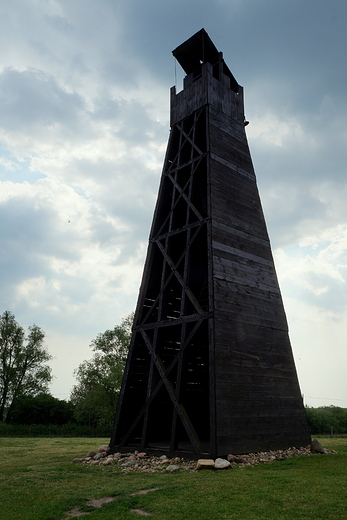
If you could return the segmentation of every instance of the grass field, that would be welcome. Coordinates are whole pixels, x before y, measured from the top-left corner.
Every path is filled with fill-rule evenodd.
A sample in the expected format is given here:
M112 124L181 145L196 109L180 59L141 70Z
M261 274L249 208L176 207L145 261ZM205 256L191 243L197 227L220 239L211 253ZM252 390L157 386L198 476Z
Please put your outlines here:
M347 439L332 438L320 439L325 448L338 450L338 455L320 455L294 458L263 465L228 470L170 474L160 473L151 474L133 473L124 474L112 466L86 466L72 464L72 458L85 456L88 451L108 442L108 439L65 438L1 438L0 443L1 449L0 492L0 519L5 520L62 520L67 518L67 513L77 506L89 515L79 517L88 520L124 520L142 518L131 510L139 509L151 513L154 520L300 520L339 520L347 518ZM87 505L89 500L112 496L115 500L98 508ZM133 492L153 488L160 488L147 494L130 496Z

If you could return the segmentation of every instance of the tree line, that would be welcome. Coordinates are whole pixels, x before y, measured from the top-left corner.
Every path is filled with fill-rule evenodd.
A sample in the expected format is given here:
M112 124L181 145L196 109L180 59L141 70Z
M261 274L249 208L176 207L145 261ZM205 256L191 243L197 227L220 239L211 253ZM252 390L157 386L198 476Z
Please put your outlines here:
M84 431L93 435L108 435L111 431L131 336L133 313L122 320L121 324L100 334L91 342L92 358L81 363L74 372L76 383L68 400L61 400L54 397L49 393L49 385L52 379L51 369L47 363L53 358L44 343L45 334L41 328L33 324L26 332L16 321L14 314L6 310L0 317L0 434L35 431L44 433L53 430L47 426L65 426L65 432L80 434ZM31 426L30 429L23 426Z
M335 406L323 406L318 408L308 407L305 408L311 433L312 435L321 434L347 434L347 409Z
M54 397L49 393L49 385L52 379L51 370L48 363L52 357L44 343L45 335L41 328L34 324L25 332L24 328L17 323L14 314L6 310L0 318L0 434L46 434L97 435L109 435L111 432L131 336L133 314L128 316L112 329L99 334L91 343L92 357L82 362L74 372L76 383L68 400L61 400ZM305 407L312 435L321 434L347 434L347 409L334 406L327 406L317 408Z

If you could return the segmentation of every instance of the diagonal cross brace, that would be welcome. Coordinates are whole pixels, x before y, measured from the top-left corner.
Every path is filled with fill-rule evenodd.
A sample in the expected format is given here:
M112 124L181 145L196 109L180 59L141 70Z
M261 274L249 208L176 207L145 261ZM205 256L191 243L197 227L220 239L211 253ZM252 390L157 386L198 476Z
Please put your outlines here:
M177 401L174 389L171 383L167 377L165 372L165 368L162 362L159 357L155 352L149 339L145 331L141 330L141 334L151 355L156 367L163 382L176 411L182 422L184 426L192 445L196 451L202 453L202 448L199 439L182 403L180 403Z
M168 262L171 268L171 272L163 284L161 288L159 293L153 302L142 321L142 324L144 324L158 302L164 291L174 274L179 282L181 284L189 298L192 302L198 313L201 314L204 312L198 302L196 298L192 292L185 284L182 278L178 279L179 274L173 261L170 258L170 262ZM161 244L158 237L158 240L153 240L151 244L156 243L167 262L169 257L166 252L163 253L165 250ZM188 246L190 247L197 235L200 230L200 225L195 231L190 238ZM176 264L177 265L181 262L184 256L186 255L187 249L185 249L182 253ZM205 219L202 224L206 223L206 219ZM197 304L199 307L198 309Z
M184 192L188 184L191 183L194 174L201 161L202 155L189 162L191 166L192 170L184 188L181 188L173 178L172 173L180 169L181 165L173 167L170 165L169 169L165 172L165 176L170 179L174 186L179 192L180 194L191 209L196 215L199 221L203 220L203 218L193 204L187 197ZM158 232L162 230L170 216L172 212L175 208L178 203L179 197L170 209L169 213L163 221L161 226Z
M156 241L157 244L162 254L169 265L173 273L180 284L191 301L199 314L203 314L204 312L190 288L187 286L179 273L175 265L159 241Z
M170 171L173 165L176 165L176 160L182 150L183 147L186 141L188 141L192 147L196 150L199 155L203 155L204 153L191 138L190 135L196 127L197 120L198 120L203 110L199 110L201 111L195 116L194 124L190 129L188 134L186 133L181 125L177 123L176 126L180 133L184 138L186 140L180 140L180 143L175 156L173 158L170 165L169 170Z
M120 448L125 444L136 426L148 408L154 398L164 383L164 379L162 376L159 382L158 382L156 387L152 390L145 403L138 414L136 418L129 428L127 433L119 445ZM180 352L176 354L175 358L174 358L165 372L165 380L168 381L167 377L177 362L180 354L184 351L197 330L201 324L204 318L200 317L196 323L181 347ZM192 430L195 434L197 438L194 428L191 423L183 406L179 405L183 414L187 417L188 424L190 425ZM148 348L147 340L148 338L144 331L140 329L141 334L145 341ZM150 351L153 360L155 363L154 357L151 352L154 352L152 345ZM162 362L160 360L161 366L163 366Z
M201 221L204 220L202 216L184 192L183 190L178 184L175 180L170 173L170 174L167 175L170 179L176 189L180 194L180 195L185 201L192 211L196 214L197 218ZM175 203L172 209L173 210L178 203L179 199L179 197L175 202Z

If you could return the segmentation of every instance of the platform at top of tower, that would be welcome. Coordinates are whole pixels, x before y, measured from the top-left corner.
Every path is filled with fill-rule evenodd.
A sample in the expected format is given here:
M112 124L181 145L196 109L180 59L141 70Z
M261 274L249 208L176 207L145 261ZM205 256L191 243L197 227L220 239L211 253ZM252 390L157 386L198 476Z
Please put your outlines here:
M214 64L220 60L222 60L222 53L218 51L205 29L201 29L191 37L176 48L172 53L184 70L187 75L192 73L198 69L202 63L209 63ZM223 73L231 78L231 88L235 89L238 83L224 61L223 66Z

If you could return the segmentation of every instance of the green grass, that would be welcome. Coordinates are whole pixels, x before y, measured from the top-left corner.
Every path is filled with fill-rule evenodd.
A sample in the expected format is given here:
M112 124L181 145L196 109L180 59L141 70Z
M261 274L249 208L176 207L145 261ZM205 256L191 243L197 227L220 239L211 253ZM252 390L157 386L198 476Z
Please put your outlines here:
M267 464L224 471L169 474L162 473L150 474L132 473L124 474L114 467L85 466L72 464L72 458L85 456L88 451L109 441L104 439L71 438L67 439L17 438L4 438L0 440L1 456L0 485L0 515L2 520L64 520L66 512L77 506L91 514L80 517L87 520L124 520L142 518L129 510L141 509L153 514L152 518L160 520L301 520L340 520L347 517L347 471L347 438L320 439L324 447L337 450L338 455L319 455L311 457L301 457ZM104 504L100 510L87 505L87 501L108 496L116 497L113 502ZM129 496L132 492L155 487L161 488L146 495Z

